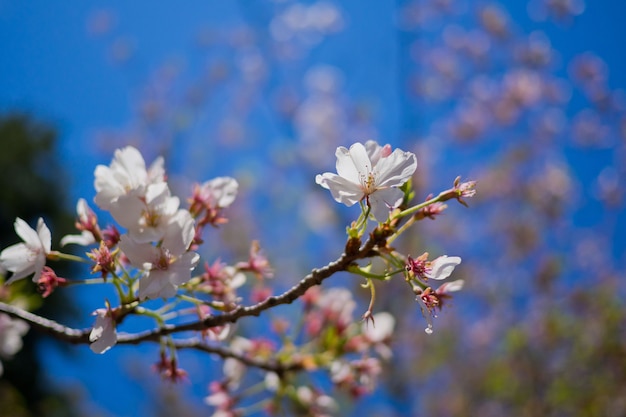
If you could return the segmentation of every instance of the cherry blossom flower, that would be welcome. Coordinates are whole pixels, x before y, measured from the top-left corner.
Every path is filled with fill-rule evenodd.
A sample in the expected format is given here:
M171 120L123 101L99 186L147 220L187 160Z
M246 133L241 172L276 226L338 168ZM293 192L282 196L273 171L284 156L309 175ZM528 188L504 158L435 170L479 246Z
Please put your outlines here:
M317 305L321 313L323 318L328 325L336 326L338 333L343 333L353 321L353 312L356 307L356 303L353 298L351 292L345 288L330 288L329 290L322 292L317 302Z
M189 200L190 206L189 210L196 219L198 223L197 242L201 241L200 233L201 235L202 226L209 224L213 226L217 226L228 222L228 219L222 215L222 209L231 205L234 201L238 191L238 183L235 179L228 177L219 177L206 182L201 185L195 185L192 197Z
M97 310L92 314L96 316L96 321L89 336L90 348L93 352L101 354L104 353L117 343L116 323L114 317L114 313L108 305L107 308Z
M188 250L194 236L193 220L187 210L180 210L171 220L160 245L156 247L150 243L138 243L126 234L122 236L119 245L134 267L148 271L140 281L138 295L140 299L169 298L176 294L177 286L187 282L191 277L191 272L199 260L199 255Z
M388 359L392 356L392 352L388 345L388 344L392 337L395 325L395 319L392 314L385 312L378 312L372 318L372 325L366 322L362 324L362 329L363 335L367 341L380 355L384 359Z
M145 190L145 195L141 197L132 193L125 195L119 197L116 203L110 207L110 212L117 222L128 230L128 234L136 241L141 243L160 240L164 235L170 221L174 215L178 212L180 201L178 197L172 197L169 188L166 183L160 183L147 186Z
M203 206L215 208L225 208L231 205L235 200L238 190L238 183L234 178L228 177L218 177L206 182L201 185L196 185L194 188L194 192L191 201L192 206L195 204L199 204Z
M23 219L17 218L14 225L16 233L21 237L24 242L13 245L3 250L0 254L0 264L4 269L13 273L7 284L27 276L33 274L33 282L37 282L46 263L46 257L51 251L51 233L41 217L39 218L36 231L29 226Z
M229 266L217 260L211 265L205 264L205 271L201 276L203 282L202 289L210 293L215 300L223 302L227 306L233 305L238 301L235 290L245 284L246 280L245 274L233 266Z
M445 279L451 275L457 265L461 264L461 258L455 256L449 257L446 255L440 256L432 261L428 261L428 254L427 252L415 259L409 256L407 264L407 271L413 273L416 278L426 281L427 279L441 280Z
M81 234L77 235L67 235L62 238L60 242L61 246L64 246L68 244L76 244L86 246L96 243L95 235L99 235L99 232L97 222L97 217L88 205L85 199L79 198L76 209L78 215L78 219L75 225L77 229L81 231Z
M163 158L157 158L150 167L146 169L145 161L140 153L136 148L129 146L115 151L114 158L109 166L100 165L95 168L95 180L94 185L97 192L95 199L96 204L102 209L109 210L117 201L121 196L132 193L144 197L146 188L150 184L157 184L165 181L165 177L163 165Z
M14 355L22 348L23 344L22 338L29 329L28 324L22 320L14 319L7 315L0 313L0 358L9 359ZM2 361L0 361L0 376L2 375L3 371Z
M388 155L388 148L378 146L374 143L368 142L367 147L360 143L355 143L348 150L344 147L338 147L336 153L337 161L336 166L337 174L330 173L318 174L316 178L316 183L329 190L335 200L347 206L351 206L360 201L365 200L377 221L383 222L388 219L390 210L399 206L403 198L403 192L397 188L401 186L410 179L417 167L415 154L397 149Z

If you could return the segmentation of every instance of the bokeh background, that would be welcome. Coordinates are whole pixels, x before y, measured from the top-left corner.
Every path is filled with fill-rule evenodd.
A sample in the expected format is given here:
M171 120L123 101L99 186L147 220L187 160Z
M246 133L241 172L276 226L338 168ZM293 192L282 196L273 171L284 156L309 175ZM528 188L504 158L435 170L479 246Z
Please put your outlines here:
M337 1L121 2L0 1L0 98L2 155L2 246L15 242L11 225L17 214L33 223L40 214L50 220L56 242L70 226L76 198L93 198L93 169L98 162L108 164L115 149L132 143L150 160L164 154L171 184L183 198L193 183L226 174L238 178L242 192L230 213L234 220L208 239L204 254L208 259L246 254L250 239L259 239L277 271L275 287L286 288L313 267L327 263L343 249L345 225L359 213L334 204L328 192L314 185L314 174L333 170L335 147L372 139L415 152L419 160L415 181L418 199L450 187L455 177L478 180L478 194L468 209L454 204L439 220L422 222L400 245L406 252L459 255L464 261L455 273L467 284L435 321L435 333L427 337L419 308L400 281L381 287L377 309L392 311L398 319L393 358L373 395L353 404L342 400L342 415L401 416L626 416L625 196L626 162L626 58L623 51L625 5L617 0L416 1ZM69 347L31 335L25 351L4 366L8 371L0 380L3 407L15 415L210 415L202 401L210 381L219 378L219 361L183 352L180 365L190 372L190 383L172 386L159 380L149 367L157 358L157 346L118 347L99 357L85 346ZM91 289L72 289L50 298L60 306L48 313L76 327L91 326L91 311L102 306L103 294ZM367 301L353 278L339 275L328 284L350 286L363 304ZM31 372L30 383L14 377Z

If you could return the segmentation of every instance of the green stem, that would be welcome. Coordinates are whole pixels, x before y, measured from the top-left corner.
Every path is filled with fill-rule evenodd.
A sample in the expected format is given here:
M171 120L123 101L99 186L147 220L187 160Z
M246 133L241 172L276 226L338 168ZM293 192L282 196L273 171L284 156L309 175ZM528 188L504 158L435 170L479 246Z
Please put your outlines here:
M65 282L64 286L76 285L79 284L97 284L106 283L106 281L102 278L89 278L87 279L69 280Z
M364 277L368 279L374 279L382 281L386 281L390 277L404 270L403 268L386 273L381 275L368 272L364 271L359 267L355 265L347 267L347 271Z
M424 202L417 205L404 210L398 213L393 216L393 220L401 218L406 216L411 215L424 208L430 205L440 201L444 194L440 193L439 195Z
M139 315L141 315L153 318L157 322L159 326L163 326L164 324L163 320L161 315L151 310L139 306L135 308L135 312Z
M78 262L90 264L93 263L89 260L75 255L59 252L57 251L53 251L48 255L49 259L58 260L65 260Z

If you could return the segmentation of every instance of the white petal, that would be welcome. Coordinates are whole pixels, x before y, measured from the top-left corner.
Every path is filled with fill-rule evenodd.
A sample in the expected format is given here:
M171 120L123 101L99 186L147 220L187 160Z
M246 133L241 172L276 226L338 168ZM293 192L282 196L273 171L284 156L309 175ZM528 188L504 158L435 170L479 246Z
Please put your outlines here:
M371 323L364 322L363 324L362 331L371 342L376 343L383 341L392 335L395 325L395 319L389 312L381 312L375 314Z
M32 247L40 247L40 240L39 236L35 230L29 226L27 222L20 218L16 218L14 225L14 228L17 234L24 242L27 246Z
M464 285L464 280L456 280L451 282L445 283L441 286L439 290L443 291L445 293L456 292L462 290L462 289Z
M94 200L97 206L107 211L111 203L126 192L125 187L115 179L113 171L107 166L100 165L95 168L94 174L95 178L94 183L94 187L97 193Z
M37 282L39 279L42 273L42 271L45 266L46 262L46 258L44 254L42 253L41 253L36 256L33 269L34 269L34 274L32 278L32 282Z
M417 161L415 155L410 152L405 152L397 149L385 158L381 158L375 168L377 173L376 182L377 187L398 187L404 184L413 174L417 167Z
M366 150L364 146L360 143L354 143L350 148L349 152L354 166L358 172L359 176L355 181L360 183L361 175L366 176L367 178L367 174L371 172L373 167ZM338 171L339 175L344 176Z
M45 254L50 253L51 249L51 233L49 229L42 218L39 218L37 228L38 238L44 250Z
M178 256L186 252L194 238L195 234L194 221L190 214L187 210L181 209L171 218L165 230L162 245L170 251L173 255Z
M347 206L351 206L360 201L364 197L364 193L358 184L350 181L341 176L330 173L326 173L316 175L316 183L325 188L330 190L333 197L336 201L346 205Z
M339 176L351 182L355 183L359 183L360 179L360 174L351 156L350 152L347 148L343 147L338 147L335 154L337 159L336 164L336 170Z
M368 200L372 209L372 213L378 222L385 222L388 218L391 209L397 207L402 201L404 195L402 191L396 188L379 189L369 196Z
M119 246L122 251L129 259L132 265L140 269L144 268L147 264L151 264L160 258L160 249L148 243L136 243L133 239L126 235L122 235L120 239Z
M35 263L36 253L35 253L23 243L19 243L4 249L0 255L0 262L6 270L13 272L13 274L10 279L5 282L8 284L32 274L35 270Z
M141 299L172 298L176 293L176 288L169 280L169 273L165 271L154 270L148 275L140 279L139 284L138 297Z
M148 177L148 183L154 184L165 181L164 161L163 157L157 157L150 166L147 173Z
M72 235L72 234L64 236L61 240L60 243L61 246L64 246L68 244L76 244L86 246L96 243L95 239L92 233L84 229L80 235Z
M201 186L203 193L206 193L206 197L219 207L225 208L231 205L235 200L238 190L238 182L234 179L230 177L219 177L206 182Z
M124 147L126 148L116 150L114 158L110 166L113 171L123 179L122 185L128 185L131 189L135 189L140 186L146 184L147 178L147 173L144 160L140 152L135 148L131 146Z
M431 272L427 274L428 278L437 280L441 280L449 277L457 265L461 263L461 257L448 257L446 254L437 258L431 262Z
M139 226L139 222L143 214L146 210L146 205L136 194L133 193L120 196L115 202L109 205L109 210L114 219L124 228L136 230Z
M366 151L371 162L375 166L380 159L382 154L383 147L379 145L376 141L368 140L365 144Z

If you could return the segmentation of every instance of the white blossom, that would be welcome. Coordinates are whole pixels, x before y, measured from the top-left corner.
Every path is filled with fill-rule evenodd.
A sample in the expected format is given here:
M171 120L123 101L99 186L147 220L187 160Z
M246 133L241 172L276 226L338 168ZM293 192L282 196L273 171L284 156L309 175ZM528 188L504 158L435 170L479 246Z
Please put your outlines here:
M110 210L111 206L115 204L120 197L129 194L134 194L140 197L144 197L147 185L161 183L165 181L165 177L162 157L157 158L150 167L146 169L145 161L140 153L136 148L129 146L115 151L114 158L109 166L100 165L95 168L95 180L94 185L97 192L95 198L95 202L101 209Z
M155 246L149 242L137 242L127 235L122 236L119 246L129 259L134 267L146 270L146 275L140 279L138 294L140 299L168 298L173 297L176 293L178 285L185 283L191 278L191 271L198 264L199 254L188 250L194 236L193 220L187 210L180 210L170 220L159 246Z
M386 156L385 148L374 143L367 142L367 147L360 143L355 143L348 150L344 147L338 147L336 153L337 160L336 165L337 174L330 173L318 174L316 178L316 183L329 190L336 201L351 206L364 199L371 208L372 213L378 222L383 222L388 219L390 210L397 207L403 200L403 192L397 188L403 185L412 176L416 169L417 163L415 154L397 149Z
M14 224L16 233L22 238L23 242L11 246L3 250L0 254L0 263L4 269L13 273L7 284L27 276L34 273L33 278L33 282L37 282L46 263L46 256L51 252L51 233L41 217L39 218L36 231L32 228L21 218L17 218Z
M18 319L14 319L7 315L0 313L0 357L4 359L9 359L21 349L23 345L22 337L25 335L29 328L27 323ZM2 375L3 371L2 363L0 361L0 376Z
M207 181L200 186L198 192L198 197L212 207L226 208L234 202L238 191L238 183L234 178L228 177L218 177L208 181Z
M180 201L178 197L172 197L168 185L164 183L148 185L145 190L145 195L141 197L134 193L127 194L119 197L116 203L110 207L110 211L115 220L122 226L126 228L129 235L136 241L142 243L160 240L164 235L171 220L178 212Z
M395 326L395 319L392 314L385 312L378 312L372 318L371 323L364 321L362 325L362 331L367 340L369 341L376 352L384 359L390 359L392 355L392 352L388 345L388 343L392 337Z

